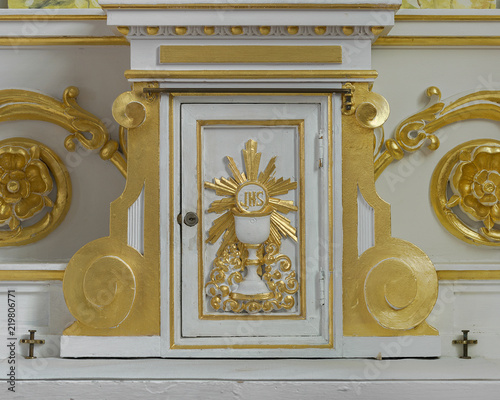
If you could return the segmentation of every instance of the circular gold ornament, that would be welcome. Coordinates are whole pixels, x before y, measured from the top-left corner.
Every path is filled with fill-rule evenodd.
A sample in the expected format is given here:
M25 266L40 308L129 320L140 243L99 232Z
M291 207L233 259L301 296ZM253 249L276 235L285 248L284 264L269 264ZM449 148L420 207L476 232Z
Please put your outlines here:
M411 329L424 322L432 310L437 299L438 289L438 280L436 271L432 263L422 250L410 243L399 239L392 239L393 243L389 242L383 245L370 248L362 255L361 260L368 272L365 279L364 288L364 296L368 310L373 318L382 326L389 329L406 330Z
M257 182L252 181L248 181L241 185L240 185L235 194L236 200L236 204L239 211L243 213L257 213L262 211L266 208L269 203L269 198L267 190L264 186Z
M479 139L464 143L451 150L440 160L433 173L430 188L431 202L435 213L442 225L454 236L468 243L477 245L500 246L500 142L492 139Z
M24 245L35 242L45 237L61 224L67 213L71 204L72 190L69 173L60 158L48 147L37 141L24 138L11 138L0 141L0 222L3 226L8 223L9 229L0 231L0 246ZM33 217L41 215L45 210L45 215L36 222L30 225L30 221ZM50 199L49 194L54 190L54 183L57 191L55 201Z
M367 101L362 103L357 107L356 112L356 117L359 123L363 126L367 128L376 128L382 126L388 118L390 112L390 108L388 103L386 99L382 96L376 93L370 92Z
M117 97L113 103L112 112L114 118L120 125L128 129L134 128L139 126L146 120L146 109L133 92L124 92Z
M63 282L63 291L69 311L81 324L98 329L104 329L116 327L128 318L136 299L137 283L135 271L141 262L141 255L134 249L109 237L99 239L84 246L72 257L66 269Z

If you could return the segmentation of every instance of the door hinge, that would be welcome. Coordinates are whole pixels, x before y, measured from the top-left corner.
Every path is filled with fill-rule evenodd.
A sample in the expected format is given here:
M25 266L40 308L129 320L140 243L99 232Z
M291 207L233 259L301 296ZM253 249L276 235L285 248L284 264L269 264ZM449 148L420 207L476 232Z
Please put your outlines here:
M326 276L325 271L321 270L319 272L319 295L320 305L324 307L326 300L326 293L325 288Z
M323 159L324 151L324 137L323 130L320 130L320 134L317 141L318 146L317 150L318 158L318 168L323 168L324 163Z

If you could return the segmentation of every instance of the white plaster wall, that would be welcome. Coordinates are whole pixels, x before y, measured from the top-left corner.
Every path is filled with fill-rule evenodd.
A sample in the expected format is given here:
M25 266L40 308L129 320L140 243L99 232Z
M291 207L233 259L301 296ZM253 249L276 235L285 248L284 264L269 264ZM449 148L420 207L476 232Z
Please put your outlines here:
M37 242L21 247L0 247L0 263L33 262L66 262L83 245L97 238L109 235L109 204L120 195L124 187L125 180L113 165L100 159L98 153L92 153L79 146L76 153L68 153L63 144L68 132L53 124L35 121L0 122L0 140L16 136L32 138L41 142L54 150L64 162L70 173L73 186L73 198L70 210L62 224L47 237ZM55 46L39 47L0 47L0 89L22 89L34 91L49 95L61 100L64 89L69 86L76 86L81 90L77 102L85 109L97 116L106 124L113 138L117 139L118 126L111 115L111 107L114 100L120 93L131 89L123 74L129 65L129 48L125 46Z
M441 144L438 150L432 152L426 148L391 164L381 175L376 184L379 195L391 204L393 236L408 240L421 248L431 259L438 270L447 269L500 269L499 248L468 244L451 235L439 222L431 206L429 191L432 174L438 162L447 152L460 144L473 139L486 138L500 139L500 122L484 120L473 120L450 125L436 132ZM425 91L428 86L436 86L442 91L442 100L468 92L487 89L500 90L500 53L495 48L378 48L373 51L373 64L379 75L373 90L381 94L390 102L391 114L385 126L386 139L392 137L399 122L427 106ZM490 311L497 308L500 301L500 285L498 281L441 281L438 302L427 321L440 331L443 356L458 357L461 353L461 347L450 343L460 337L462 329L470 329L469 337L479 341L477 345L470 347L469 354L474 357L499 358L500 354L493 343L499 338L500 320Z
M483 263L500 265L498 248L480 247L465 243L451 235L439 222L433 211L429 198L429 187L432 174L439 160L451 149L466 141L482 138L491 138L500 139L500 123L486 120L474 120L450 125L436 132L441 144L438 150L431 152L427 148L405 157L402 161L394 162L382 173L377 182L377 189L380 196L391 204L393 235L408 240L421 248L440 269L459 269L461 264L466 269L472 269L469 264L475 264L478 269L493 268L493 265L478 267ZM430 86L437 86L441 91L444 99L472 91L490 89L500 90L500 52L493 48L421 48L415 47L404 49L378 47L373 51L373 67L380 72L373 89L384 96L389 102L391 109L390 117L384 126L386 139L392 137L399 122L426 107L428 101L424 91Z

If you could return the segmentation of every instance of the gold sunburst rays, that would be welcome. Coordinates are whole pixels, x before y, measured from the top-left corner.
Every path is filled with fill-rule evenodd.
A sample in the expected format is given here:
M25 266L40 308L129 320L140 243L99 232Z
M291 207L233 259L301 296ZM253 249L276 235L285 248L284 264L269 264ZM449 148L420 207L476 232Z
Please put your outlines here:
M269 206L273 209L271 217L270 241L280 245L282 238L289 237L297 242L296 228L292 226L291 221L282 215L298 209L293 200L284 200L274 197L286 194L290 191L297 188L297 182L292 182L291 179L277 178L274 175L276 171L276 156L272 157L263 171L259 173L262 153L257 152L258 143L253 140L248 140L242 152L245 171L241 173L233 158L227 155L228 165L233 177L216 179L211 182L204 183L206 189L214 190L217 196L228 196L221 199L213 201L206 212L213 212L222 215L215 220L209 231L207 242L213 244L223 236L221 245L217 254L221 253L228 244L237 242L233 215L231 211L238 204L237 193L241 186L252 183L262 186L267 193Z

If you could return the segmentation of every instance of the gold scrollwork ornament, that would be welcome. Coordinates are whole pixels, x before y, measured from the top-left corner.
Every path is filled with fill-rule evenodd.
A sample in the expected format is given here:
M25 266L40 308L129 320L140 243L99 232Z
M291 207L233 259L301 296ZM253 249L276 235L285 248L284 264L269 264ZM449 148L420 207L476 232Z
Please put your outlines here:
M293 201L280 199L275 197L296 189L298 183L274 177L276 157L272 157L264 171L259 173L261 153L257 153L257 142L249 140L242 152L245 164L246 174L241 172L232 158L228 156L229 167L233 174L232 178L214 179L214 183L205 181L205 188L215 190L216 194L225 197L212 203L207 211L224 215L215 220L209 231L208 243L215 244L222 235L223 238L210 274L210 280L205 286L206 293L210 298L210 305L215 311L256 313L283 309L290 310L295 306L295 295L298 291L299 287L295 272L291 266L291 260L285 255L279 253L282 238L289 236L297 242L296 231L289 219L280 214L298 210ZM248 271L244 277L244 269ZM257 270L261 272L259 277Z
M440 161L436 167L432 177L430 192L432 205L437 216L444 227L455 236L469 243L479 245L500 246L500 141L488 139L480 139L467 142L456 147L446 154Z
M13 138L0 141L0 226L8 228L0 230L0 246L23 245L37 241L48 235L62 222L70 207L72 190L69 174L61 160L51 149L36 141L24 138ZM57 191L54 202L49 196L53 191L55 185ZM45 209L45 215L39 219Z

